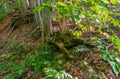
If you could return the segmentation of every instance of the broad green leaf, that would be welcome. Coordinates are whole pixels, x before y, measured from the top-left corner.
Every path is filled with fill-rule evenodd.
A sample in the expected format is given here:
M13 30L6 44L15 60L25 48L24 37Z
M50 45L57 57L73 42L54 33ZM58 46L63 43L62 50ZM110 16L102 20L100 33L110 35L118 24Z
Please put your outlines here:
M106 50L101 50L103 51L100 51L101 56L102 55L106 54Z
M117 62L119 62L120 64L120 59L119 58L115 58Z
M107 0L102 0L105 4L109 4L109 1Z
M102 24L101 26L100 24L98 27L99 30L102 30L103 28Z
M120 73L120 69L119 64L118 66L115 62L109 61L110 65L111 65L113 70L116 75L118 75Z
M113 22L114 26L119 26L119 21L118 20L114 20Z
M80 16L78 15L73 15L73 19L78 20L80 20Z
M91 26L89 26L90 31L94 31L94 28Z
M104 55L103 53L103 59L105 60L109 60L110 59L109 55L105 53Z
M117 0L111 0L109 1L113 4L116 4L117 2Z
M96 75L94 75L89 79L100 79L100 77Z
M61 6L67 6L62 2L58 2L57 4Z

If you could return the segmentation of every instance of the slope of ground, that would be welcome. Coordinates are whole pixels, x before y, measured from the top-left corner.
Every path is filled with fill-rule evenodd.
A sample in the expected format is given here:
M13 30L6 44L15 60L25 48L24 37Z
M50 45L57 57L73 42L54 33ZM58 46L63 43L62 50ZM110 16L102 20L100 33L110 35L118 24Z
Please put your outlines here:
M22 15L10 16L9 16L3 20L3 22L0 26L0 58L0 62L5 62L4 58L2 56L5 54L9 53L11 51L17 46L15 42L22 43L29 42L30 44L27 48L28 50L23 52L22 54L20 58L21 58L21 60L17 59L16 60L10 59L11 61L18 62L24 61L24 55L28 55L30 51L30 55L32 50L33 52L35 47L36 48L40 43L41 41L39 34L40 33L34 33L35 23L33 17L29 16L30 15L26 15L20 14ZM101 78L102 79L120 79L120 77L115 75L112 70L108 62L104 61L100 55L99 56L99 52L100 50L96 48L89 48L89 50L81 52L74 53L75 49L74 50L75 46L78 46L79 47L79 45L77 45L73 46L69 46L71 47L65 48L69 51L73 51L73 52L72 54L76 57L72 60L68 60L64 58L62 58L63 62L62 67L74 77L78 77L78 79L88 79L92 76L100 76ZM36 76L37 77L32 76L32 71L33 73L34 69L33 70L31 66L30 69L29 69L25 72L24 73L22 77L21 76L15 79L26 79L25 76L26 76L31 79L42 79L42 77ZM13 72L5 71L0 73L0 78L1 78L6 75ZM61 52L60 49L56 48L57 50L56 51L59 56L61 55L60 52ZM117 34L120 35L120 30L116 29ZM91 36L90 33L86 33L86 37L84 36L85 39L87 36ZM60 41L65 42L63 38L65 37L62 37ZM100 79L98 78L90 78L93 79ZM14 26L12 27L11 28L11 23ZM79 48L84 48L84 44L83 47L81 47ZM41 72L41 70L37 70L40 72ZM16 19L17 17L18 19L18 20ZM94 36L94 34L91 35ZM45 76L44 74L43 77ZM62 57L64 57L63 55ZM45 79L44 77L43 79ZM92 51L93 50L95 51ZM61 60L61 57L60 58Z

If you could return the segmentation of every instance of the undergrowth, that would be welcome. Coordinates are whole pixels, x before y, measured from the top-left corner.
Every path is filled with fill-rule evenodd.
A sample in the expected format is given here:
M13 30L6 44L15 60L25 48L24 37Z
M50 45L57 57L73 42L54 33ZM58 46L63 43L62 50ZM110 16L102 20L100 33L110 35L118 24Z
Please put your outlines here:
M41 78L52 79L69 79L67 78L73 79L77 79L77 77L73 77L71 72L66 72L66 67L63 66L63 64L67 63L66 59L63 58L64 56L61 57L61 52L59 48L54 45L47 43L41 43L35 48L30 51L28 50L32 49L28 47L31 47L32 43L27 43L11 42L13 43L9 44L9 52L3 55L1 51L0 58L1 59L0 66L0 73L2 73L2 79L37 79ZM99 49L100 55L102 56L104 61L108 61L111 66L113 70L116 75L119 75L120 70L119 65L120 60L117 57L117 53L112 49L109 53L108 47L104 43L105 41L110 42L109 40L107 41L108 40L93 37L90 41L92 45L93 44L96 44L95 47L96 45L95 49L100 48ZM80 55L87 54L87 52L92 52L93 54L95 50L94 51L90 51L93 50L89 48L83 44L83 45L74 46L73 48L68 50L74 57L74 58L72 61L70 60L71 63L73 60L78 60ZM97 78L98 79L103 78L97 75L93 74L92 75L90 78L91 79ZM90 71L94 71L92 67L86 62L84 62L84 64L86 63L87 67L93 70ZM111 44L110 46L111 48L113 44Z
M27 79L36 79L40 78L45 77L49 79L50 78L61 79L68 78L68 77L72 78L72 76L63 70L65 69L61 66L63 62L63 61L59 59L56 51L56 47L52 45L50 45L43 43L41 44L36 48L32 51L30 52L25 52L26 50L26 43L17 43L15 47L10 49L14 49L12 50L6 54L2 54L0 57L2 59L0 63L0 73L3 73L3 78L1 79L20 79L18 78L22 79L26 78Z

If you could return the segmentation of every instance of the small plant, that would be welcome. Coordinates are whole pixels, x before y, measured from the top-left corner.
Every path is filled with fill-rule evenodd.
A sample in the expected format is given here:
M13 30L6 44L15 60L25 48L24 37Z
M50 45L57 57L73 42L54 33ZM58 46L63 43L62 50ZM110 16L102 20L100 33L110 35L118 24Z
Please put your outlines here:
M111 66L113 70L116 75L119 75L120 71L120 65L117 63L120 63L120 61L116 56L115 51L108 52L108 47L104 46L103 46L101 51L100 52L100 53L105 61L108 61Z
M73 77L69 74L64 71L59 71L59 72L56 70L52 68L45 68L43 69L45 73L45 74L47 77L48 78L61 79L69 79L67 78L73 79Z
M0 73L3 73L7 71L8 73L3 76L3 79L7 79L11 78L12 79L21 78L22 76L26 78L29 78L26 73L27 72L32 72L31 75L31 76L35 77L34 76L42 77L40 76L44 76L40 74L42 73L41 72L46 68L47 70L47 68L52 67L55 69L59 70L63 70L62 66L61 68L62 61L58 59L57 58L54 52L55 52L55 47L51 45L45 44L40 44L37 48L36 47L34 51L28 53L24 53L26 52L26 48L24 48L32 44L22 43L14 42L16 43L12 44L10 49L12 49L10 53L9 51L7 54L0 56L0 58L3 58L3 62L0 62ZM58 73L57 74L57 75L61 76L63 75L58 75L63 73L62 72L62 71ZM66 76L68 74L64 72L63 72ZM17 46L13 48L14 45L15 45Z
M117 57L117 53L118 51L119 49L119 44L118 46L119 39L115 36L113 35L112 37L108 37L112 40L111 43L112 44L105 45L104 42L105 44L105 39L91 38L91 41L92 43L97 45L97 46L100 50L99 54L103 57L103 60L108 61L108 62L112 68L114 73L117 75L119 75L120 71L120 66L119 62L120 64L120 59L118 58ZM113 48L112 50L108 49L112 47L118 49L117 51L116 49L115 51ZM109 42L111 41L109 40L108 40Z

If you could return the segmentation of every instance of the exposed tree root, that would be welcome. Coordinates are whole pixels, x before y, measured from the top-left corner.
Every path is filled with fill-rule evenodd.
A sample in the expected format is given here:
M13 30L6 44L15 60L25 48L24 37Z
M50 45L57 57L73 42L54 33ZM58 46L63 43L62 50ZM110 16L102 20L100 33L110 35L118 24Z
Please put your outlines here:
M70 54L69 49L79 45L84 45L88 47L88 48L92 48L96 46L89 44L91 43L85 42L86 41L80 38L74 37L64 34L65 35L61 34L56 34L56 35L47 40L47 42L53 45L54 45L59 48L62 53L64 54L67 59L71 59L74 57Z

